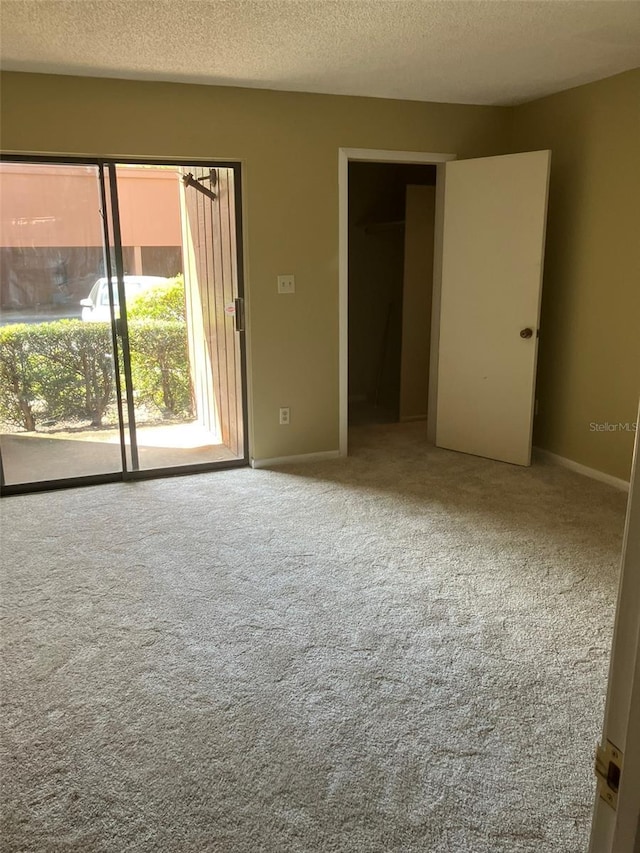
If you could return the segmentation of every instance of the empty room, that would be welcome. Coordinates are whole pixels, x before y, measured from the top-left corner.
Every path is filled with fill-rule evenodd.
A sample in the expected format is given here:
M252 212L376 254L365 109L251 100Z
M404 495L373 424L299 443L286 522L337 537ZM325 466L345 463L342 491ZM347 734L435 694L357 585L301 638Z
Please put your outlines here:
M640 840L640 503L634 462L640 392L640 3L622 0L13 0L0 5L0 350L1 848L8 853L203 851L222 853L638 853Z

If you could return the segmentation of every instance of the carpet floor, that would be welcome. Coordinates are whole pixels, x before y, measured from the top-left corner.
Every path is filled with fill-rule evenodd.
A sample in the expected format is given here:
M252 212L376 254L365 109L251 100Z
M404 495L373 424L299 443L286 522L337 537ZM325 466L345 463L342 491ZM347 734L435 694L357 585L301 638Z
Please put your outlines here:
M7 853L151 853L317 853L585 853L594 791L592 756L602 720L626 496L565 470L542 464L525 469L431 448L415 423L355 429L350 458L270 470L248 469L11 498L2 501L3 611L2 849Z

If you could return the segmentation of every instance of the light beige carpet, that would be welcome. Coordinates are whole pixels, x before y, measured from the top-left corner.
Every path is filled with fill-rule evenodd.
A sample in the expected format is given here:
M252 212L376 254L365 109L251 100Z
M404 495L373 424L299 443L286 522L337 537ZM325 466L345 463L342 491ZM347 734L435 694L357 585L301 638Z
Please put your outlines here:
M522 469L427 447L420 424L355 430L351 458L270 471L240 470L7 499L2 502L4 711L2 849L8 853L97 853L211 851L218 853L418 853L585 853L593 793L592 754L601 724L626 496L550 465Z

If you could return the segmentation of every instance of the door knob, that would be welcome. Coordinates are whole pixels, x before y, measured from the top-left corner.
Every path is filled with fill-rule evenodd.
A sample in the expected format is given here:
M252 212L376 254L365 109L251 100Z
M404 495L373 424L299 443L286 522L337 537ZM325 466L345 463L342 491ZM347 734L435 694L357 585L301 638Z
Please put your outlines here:
M533 330L530 328L525 328L520 331L520 337L524 339L528 339L532 337L533 335Z

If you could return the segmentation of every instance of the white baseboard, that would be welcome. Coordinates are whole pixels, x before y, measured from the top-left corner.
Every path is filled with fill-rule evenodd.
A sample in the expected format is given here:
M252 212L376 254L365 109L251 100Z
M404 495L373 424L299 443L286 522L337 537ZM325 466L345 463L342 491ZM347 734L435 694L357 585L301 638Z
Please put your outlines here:
M546 460L552 463L568 469L593 479L610 485L620 490L628 492L630 486L629 482L622 479L590 467L540 448L535 447L534 451L538 458Z
M281 457L276 457L261 459L251 459L251 467L256 469L267 468L283 465L295 464L328 460L337 458L341 455L339 450L328 451L311 453Z

